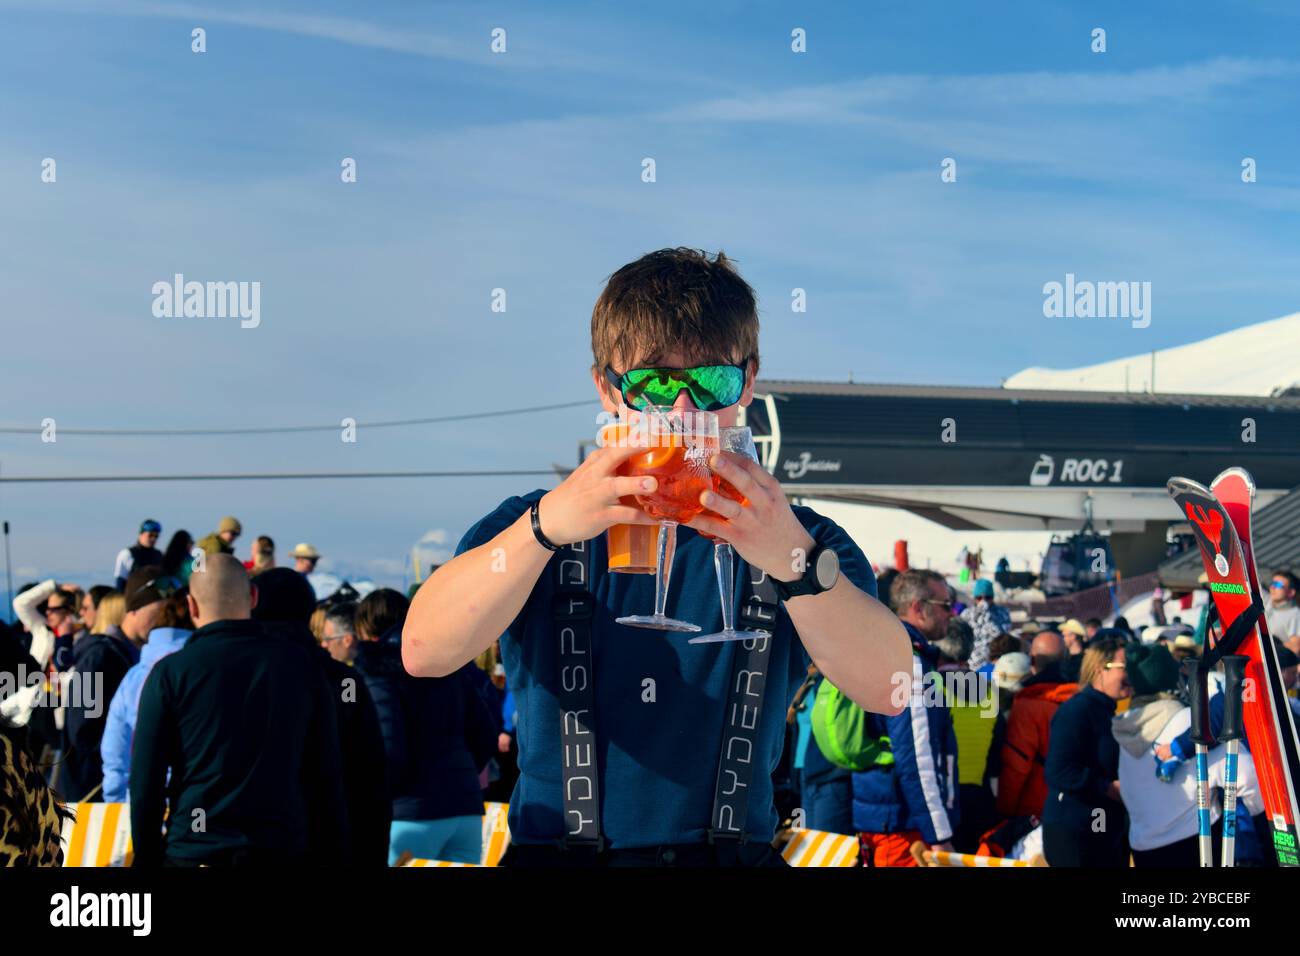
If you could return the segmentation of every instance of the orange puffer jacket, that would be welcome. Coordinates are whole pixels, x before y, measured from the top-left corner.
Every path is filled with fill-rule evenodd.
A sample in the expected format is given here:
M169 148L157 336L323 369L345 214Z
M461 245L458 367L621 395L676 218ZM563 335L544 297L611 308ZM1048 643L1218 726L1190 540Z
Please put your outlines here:
M1016 695L1009 713L1001 755L1002 761L998 786L997 811L1004 816L1041 815L1047 794L1044 776L1044 766L1048 750L1050 721L1060 705L1078 691L1079 684L1045 680L1036 684L1032 679Z

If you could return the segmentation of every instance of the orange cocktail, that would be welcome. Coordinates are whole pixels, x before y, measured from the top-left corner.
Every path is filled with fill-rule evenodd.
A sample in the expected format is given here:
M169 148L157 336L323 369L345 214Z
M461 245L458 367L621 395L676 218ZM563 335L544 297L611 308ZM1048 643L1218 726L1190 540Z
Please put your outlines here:
M656 518L677 523L687 522L704 510L700 500L701 493L714 488L714 476L708 465L708 459L719 451L718 436L685 434L675 429L665 429L647 436L650 444L645 452L632 456L620 470L621 474L635 477L652 476L657 479L656 491L636 495L637 502L647 514Z
M654 573L656 566L656 542L659 528L649 525L618 524L610 527L607 532L608 569L612 572L627 573ZM602 446L627 442L631 426L625 423L613 423L602 426L597 443ZM636 498L628 496L620 499L620 504L633 507L637 506Z
M720 449L718 419L714 413L660 406L647 406L629 439L645 449L630 456L619 470L620 475L631 477L655 477L656 490L636 494L635 499L644 512L660 522L656 545L656 579L655 612L651 615L629 615L615 619L620 624L674 631L699 632L699 625L667 617L665 610L678 524L687 521L704 511L700 495L714 487L715 477L708 463Z
M748 500L728 482L718 477L715 489L716 493L739 503L744 507L749 504ZM701 536L718 544L721 539L706 532L700 531ZM720 520L727 520L710 512L707 516L716 518Z
M608 568L611 572L630 573L654 573L656 564L656 541L659 530L655 525L620 524L611 526L608 530ZM635 498L620 499L622 504L636 506Z

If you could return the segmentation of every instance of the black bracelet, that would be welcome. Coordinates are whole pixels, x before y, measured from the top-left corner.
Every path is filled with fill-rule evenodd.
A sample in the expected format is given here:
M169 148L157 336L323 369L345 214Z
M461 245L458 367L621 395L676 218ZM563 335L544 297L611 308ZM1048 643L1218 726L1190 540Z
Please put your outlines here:
M531 524L533 533L537 541L544 547L550 551L555 552L560 550L560 546L556 545L547 538L541 530L539 514L540 499L533 501L531 506L530 513Z

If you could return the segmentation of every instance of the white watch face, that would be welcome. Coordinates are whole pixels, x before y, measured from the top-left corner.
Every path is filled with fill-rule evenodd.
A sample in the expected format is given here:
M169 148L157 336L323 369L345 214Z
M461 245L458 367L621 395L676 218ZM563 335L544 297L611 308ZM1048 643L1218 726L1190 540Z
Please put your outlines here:
M818 586L824 590L828 590L833 587L837 580L839 572L838 555L833 549L824 548L818 556L815 569L816 578Z

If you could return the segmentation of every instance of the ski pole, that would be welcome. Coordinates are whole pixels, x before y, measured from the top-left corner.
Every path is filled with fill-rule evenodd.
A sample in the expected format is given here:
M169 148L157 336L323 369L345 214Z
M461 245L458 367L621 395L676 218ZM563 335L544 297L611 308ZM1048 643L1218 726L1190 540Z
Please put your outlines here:
M1237 823L1237 787L1239 743L1242 736L1243 690L1245 668L1249 659L1242 655L1227 655L1222 658L1225 680L1224 693L1225 706L1222 725L1218 739L1226 742L1223 809L1222 857L1221 865L1225 867L1235 867L1235 838Z
M1183 669L1188 678L1191 714L1191 735L1195 745L1199 859L1201 867L1213 867L1212 842L1209 801L1208 768L1208 747L1214 740L1209 723L1208 692L1208 670L1199 659L1191 658L1184 662Z

